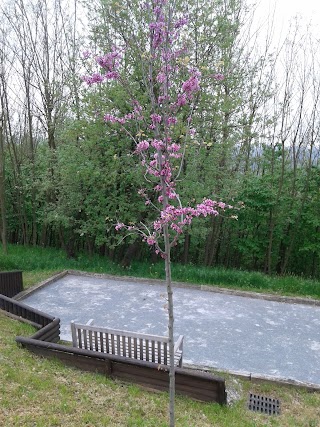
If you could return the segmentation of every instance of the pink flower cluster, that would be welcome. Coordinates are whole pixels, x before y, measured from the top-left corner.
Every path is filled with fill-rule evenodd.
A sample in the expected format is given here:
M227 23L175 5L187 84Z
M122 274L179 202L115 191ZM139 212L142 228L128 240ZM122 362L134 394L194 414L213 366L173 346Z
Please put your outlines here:
M181 17L175 22L174 27L176 29L178 29L188 24L189 20L188 21L188 17L184 16L182 17Z
M180 29L188 23L188 19L185 15L175 19L169 24L166 14L165 6L169 0L152 0L145 3L144 7L148 12L151 21L149 25L150 39L152 47L150 60L154 62L155 68L150 73L149 80L151 87L155 82L155 91L157 104L153 103L151 112L143 112L141 106L137 100L132 101L132 111L121 117L111 113L105 114L104 120L109 123L117 123L123 125L132 120L144 120L146 124L145 133L139 132L133 138L136 144L134 153L140 156L147 178L147 182L151 183L153 188L153 198L149 195L146 189L140 189L139 194L145 199L145 205L154 207L159 213L158 217L149 225L143 224L127 226L120 222L115 225L116 230L124 229L139 233L149 246L153 246L157 253L166 254L159 248L164 232L164 227L169 227L170 233L171 245L175 244L185 227L191 224L193 219L198 217L217 216L220 210L224 210L232 206L206 198L194 207L182 207L179 196L176 190L176 179L175 175L181 166L181 159L183 155L181 145L177 143L177 133L178 111L183 107L191 103L195 96L200 90L201 72L196 68L187 68L188 61L180 61L179 57L186 54L186 47L183 43L179 43L177 49L173 48L174 42L179 36ZM118 71L122 57L120 53L115 47L111 52L95 58L102 71L83 78L89 85L120 77ZM183 115L186 119L187 129L185 133L189 137L195 134L195 129L190 127L192 120L192 113ZM187 76L180 86L176 84L176 78L180 76L182 71L185 76L188 71ZM222 81L225 77L220 73L209 76L217 81ZM132 130L128 128L127 133L131 136ZM140 138L142 134L144 139Z
M83 76L80 78L90 86L93 84L99 83L103 82L104 78L100 73L93 73L92 75L88 76Z
M185 93L181 93L183 94L178 94L177 98L176 105L178 108L183 106L187 104L187 98Z
M163 9L167 1L165 0L153 0L153 6L154 22L149 23L149 27L152 43L152 48L157 49L165 42L167 34L166 27L165 19Z
M96 61L100 67L108 71L113 71L119 67L122 57L119 51L117 51L115 47L113 47L111 52L108 53L102 56L100 56L96 57Z
M91 56L91 52L88 50L86 50L82 52L82 57L85 61L86 60Z
M136 154L140 154L144 151L146 151L148 150L150 145L148 141L144 140L140 142L136 145L136 149L135 152Z
M119 77L119 73L115 71L109 71L103 75L99 73L93 73L92 75L88 76L83 76L80 78L90 86L93 84L100 83L101 83L106 80L117 80Z
M104 120L105 122L114 123L118 123L123 125L132 120L135 119L140 121L143 120L142 109L142 108L138 101L135 100L132 102L134 107L133 111L127 114L122 117L118 117L114 115L109 113L104 115Z
M195 208L189 207L176 207L172 205L168 205L160 214L160 218L153 223L153 227L156 233L160 233L164 226L164 225L168 224L171 229L178 234L182 233L185 226L191 224L193 218L202 216L205 217L209 215L217 216L219 213L217 209L219 208L223 210L227 208L232 208L232 207L221 202L217 202L210 199L205 198L202 203L198 204Z
M219 81L223 81L225 77L222 73L215 73L217 74L213 74L211 77L216 80Z
M160 216L157 220L153 222L153 230L150 230L148 234L141 232L137 226L127 226L122 223L117 223L115 227L116 230L120 230L124 228L130 231L133 230L142 233L143 238L149 246L155 246L158 248L158 237L162 234L164 225L167 225L177 236L183 233L184 227L190 225L193 219L193 218L202 216L205 217L209 215L217 216L219 213L218 209L224 210L228 208L232 208L232 206L205 198L202 202L194 207L176 207L173 205L168 205L160 212ZM151 203L144 189L138 191L142 196L146 198L146 205ZM157 186L154 188L158 191L161 187ZM155 250L159 254L159 249ZM161 195L159 199L164 198ZM175 196L175 192L171 193Z
M194 93L198 92L200 89L200 82L199 77L200 79L201 74L198 70L194 69L192 69L190 73L190 75L189 79L185 81L182 85L182 92L185 93L188 99L191 99Z
M112 51L102 56L97 56L95 59L98 65L105 70L105 74L98 73L94 73L88 76L83 76L80 78L90 86L97 83L101 83L106 80L115 80L119 79L119 74L117 70L119 68L122 57L120 52L113 46ZM90 57L90 52L87 51L83 53L83 57L86 59Z
M150 24L149 27L152 33L152 45L154 49L156 49L164 42L166 35L165 29L165 25L163 21L159 21Z

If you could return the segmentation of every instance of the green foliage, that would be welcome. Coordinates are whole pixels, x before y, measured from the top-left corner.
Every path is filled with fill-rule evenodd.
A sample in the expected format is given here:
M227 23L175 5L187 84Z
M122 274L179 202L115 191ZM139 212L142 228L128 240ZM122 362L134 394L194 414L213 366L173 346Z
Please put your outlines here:
M60 271L71 269L92 272L110 274L114 275L139 277L164 280L165 276L164 268L161 262L154 263L138 261L133 261L129 268L125 268L118 264L96 254L89 257L84 252L75 259L68 259L64 251L57 249L15 245L9 245L8 255L0 257L0 272L15 269L23 270L24 285L28 287L45 279ZM201 285L205 285L267 293L274 293L278 295L288 295L320 298L320 282L291 275L285 276L272 276L253 271L247 271L217 267L201 267L189 264L185 265L172 263L172 277L174 281Z
M272 275L289 273L320 278L320 212L318 148L310 145L312 132L296 142L295 153L289 136L284 146L278 136L282 115L290 122L289 111L281 110L281 103L275 107L278 113L268 111L268 101L277 94L278 87L274 81L274 56L267 53L261 55L247 46L244 31L247 9L241 0L216 1L209 5L203 0L192 3L180 0L174 5L183 12L188 8L190 23L183 33L183 43L191 51L185 65L198 63L202 73L201 97L196 100L192 125L198 131L188 144L177 187L183 203L196 203L207 197L223 200L237 208L225 217L194 222L173 252L174 262L268 272ZM79 73L66 79L72 100L77 100L70 109L70 100L60 105L63 113L55 128L56 150L50 149L44 133L35 133L35 151L30 155L29 129L25 128L5 140L5 180L8 242L63 248L70 258L82 253L100 253L134 268L134 260L148 260L147 271L156 260L132 235L123 240L113 227L119 221L126 223L153 220L137 192L141 186L142 170L132 152L132 140L126 133L104 123L103 116L116 101L121 116L132 110L126 90L112 82L89 88L79 82ZM130 93L149 111L150 107L144 67L149 44L143 24L144 16L136 0L130 3L102 0L87 6L91 16L91 49L100 53L108 50L115 40L125 43L125 75ZM186 129L176 127L175 138L180 143ZM224 74L224 80L218 81L211 77L217 72ZM133 124L128 130L135 136L138 131ZM182 108L179 114L186 121L186 111ZM229 220L230 215L238 216L238 220ZM152 273L161 278L162 272Z

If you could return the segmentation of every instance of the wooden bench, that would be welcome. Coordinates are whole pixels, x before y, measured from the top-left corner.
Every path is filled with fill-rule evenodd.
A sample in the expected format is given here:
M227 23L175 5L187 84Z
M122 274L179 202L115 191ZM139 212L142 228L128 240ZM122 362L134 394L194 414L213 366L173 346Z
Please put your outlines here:
M169 338L164 336L149 335L114 329L93 326L92 318L86 325L71 321L72 342L74 347L84 349L100 352L107 353L114 355L166 365L170 365L169 348ZM175 366L182 367L183 345L184 336L180 335L174 347Z

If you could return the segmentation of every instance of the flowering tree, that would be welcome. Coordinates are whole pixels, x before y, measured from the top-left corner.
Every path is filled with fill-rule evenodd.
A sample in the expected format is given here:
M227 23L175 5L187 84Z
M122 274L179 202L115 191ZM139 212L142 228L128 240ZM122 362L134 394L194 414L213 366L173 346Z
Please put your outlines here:
M196 107L196 101L201 89L201 72L194 66L190 65L187 46L181 39L188 22L188 17L174 11L174 3L166 0L151 0L139 5L148 26L148 43L145 54L141 56L143 81L148 97L148 105L142 105L131 93L127 75L124 71L123 65L125 46L113 46L109 52L101 56L94 56L94 60L99 67L99 71L82 78L89 86L115 80L129 89L128 93L131 112L120 116L116 104L112 110L104 115L104 121L110 126L119 126L135 144L134 154L138 156L144 171L144 186L138 191L145 203L154 213L153 222L126 225L120 222L116 224L116 229L138 234L155 252L164 259L167 293L169 347L170 365L170 426L174 426L175 369L174 364L174 330L173 295L171 279L171 250L177 243L184 230L196 217L217 216L219 211L232 207L223 203L206 198L194 206L184 206L177 191L177 183L182 170L184 156L188 141L194 136L196 130L192 128L192 117ZM206 76L216 83L224 79L223 75L217 72ZM138 128L138 132L132 132L132 121ZM84 52L85 59L90 56L90 52Z

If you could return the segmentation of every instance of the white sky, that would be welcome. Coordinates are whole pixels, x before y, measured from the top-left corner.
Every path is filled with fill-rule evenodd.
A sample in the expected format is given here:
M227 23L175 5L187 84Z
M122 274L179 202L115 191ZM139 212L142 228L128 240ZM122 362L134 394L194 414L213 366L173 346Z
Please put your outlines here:
M255 5L255 10L252 29L258 33L258 43L259 39L262 45L267 38L272 35L272 46L280 46L292 28L296 26L292 23L296 16L303 33L305 28L309 33L313 34L316 40L320 40L320 0L246 0L249 6Z
M290 18L296 14L300 14L307 19L314 18L314 19L319 18L320 14L320 0L251 0L248 2L257 4L258 8L266 10L271 9L271 10L276 9L276 14L286 19Z
M274 14L276 23L279 31L282 25L286 27L290 19L297 15L301 16L301 17L305 23L312 23L312 25L316 26L320 24L320 0L248 0L248 4L257 4L257 14L261 19L266 18L268 14Z

